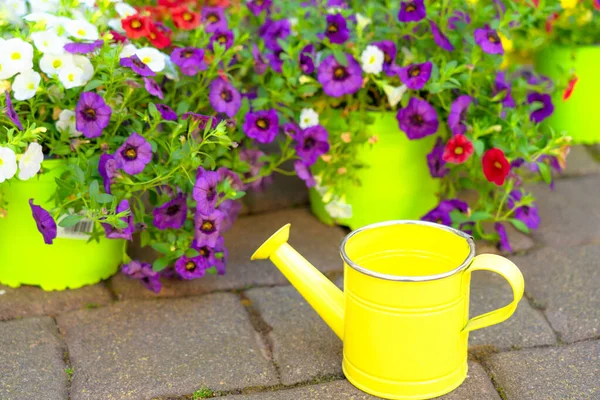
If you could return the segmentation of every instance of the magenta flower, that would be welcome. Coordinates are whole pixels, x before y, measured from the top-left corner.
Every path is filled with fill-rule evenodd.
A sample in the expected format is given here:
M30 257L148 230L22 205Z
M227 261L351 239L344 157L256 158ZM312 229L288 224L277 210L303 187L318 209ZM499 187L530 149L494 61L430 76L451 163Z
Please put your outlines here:
M206 171L201 166L198 170L196 180L193 191L193 198L197 203L197 207L198 211L203 213L208 214L215 208L218 198L218 193L217 186L220 180L219 174L214 171Z
M534 230L538 228L540 223L540 216L539 218L537 207L535 203L530 203L532 204L520 206L514 209L514 214L515 218L520 220L530 229ZM515 208L515 205L522 200L523 194L520 190L512 190L507 200L507 205L509 209Z
M276 20L267 19L263 25L260 30L260 35L263 39L266 47L270 50L274 52L280 51L282 50L281 46L278 42L278 40L282 40L286 38L290 35L291 31L291 26L289 20L286 19Z
M122 273L130 277L131 278L140 280L145 287L150 290L156 293L159 293L162 287L159 276L159 273L153 270L152 267L149 263L133 260L128 263L122 266Z
M314 187L316 183L312 174L309 168L306 164L300 160L296 160L294 163L294 168L296 172L298 177L303 180L308 188Z
M272 4L272 0L251 0L246 3L246 4L249 10L256 16L258 16L265 10L269 11Z
M451 171L446 166L446 161L443 160L443 156L445 148L446 147L442 139L443 138L438 137L434 146L431 152L427 156L427 161L431 176L434 178L441 178L448 174Z
M254 68L255 72L259 75L261 75L265 73L269 65L262 54L261 53L256 44L253 43L251 52L253 57L254 63Z
M328 140L328 132L321 124L304 129L299 135L295 137L297 144L295 148L297 154L307 166L313 165L317 160L319 156L328 152L330 147Z
M497 232L499 236L500 241L498 244L498 248L502 251L508 252L512 252L512 248L508 239L508 236L505 228L503 224L499 222L498 222L496 223L495 223L494 227Z
M227 29L217 28L213 33L210 39L210 47L212 50L214 42L218 43L226 49L229 49L233 45L234 41L233 32Z
M221 167L217 169L217 171L220 181L229 181L230 187L235 190L243 190L244 186L243 182L241 180L239 175L235 172L228 169L229 168Z
M204 60L204 50L199 48L191 47L187 47L183 48L177 48L172 52L170 57L172 62L179 67L183 74L189 76L194 76L199 72L207 69L207 66Z
M251 112L246 115L245 121L243 126L244 134L260 143L271 143L275 138L279 130L279 119L276 110L270 108L270 110Z
M170 229L180 229L183 225L186 219L188 209L185 194L179 193L174 199L167 202L153 210L153 223L155 227L161 230Z
M34 204L33 199L29 199L29 203L32 213L35 222L38 230L42 235L45 244L52 244L57 235L57 227L56 223L50 214L45 209L40 206Z
M257 149L243 149L239 155L240 160L247 163L250 167L249 171L243 174L244 179L252 179L248 186L251 190L258 191L262 190L272 182L272 178L270 176L264 177L259 177L261 168L265 165L265 162L260 159L265 156L265 153Z
M474 33L474 37L475 41L482 49L485 53L492 54L504 54L504 51L501 40L498 35L496 31L488 27L475 29Z
M405 132L408 138L412 140L431 135L437 132L439 123L436 111L427 101L412 97L406 107L398 110L397 117L400 129Z
M101 135L104 128L108 127L112 113L111 108L106 104L101 96L93 92L85 92L82 93L75 109L76 119L76 127L77 131L82 132L85 137L90 138L94 138Z
M537 109L530 114L530 120L535 123L539 123L551 116L554 110L554 106L551 99L550 95L541 93L534 92L528 94L527 99L528 104L537 103L541 103L542 107Z
M114 156L117 161L125 172L131 175L134 175L142 172L147 164L152 160L152 148L145 138L134 132L128 138L119 148L116 152Z
M219 7L207 7L202 8L201 18L204 25L204 30L207 32L213 32L218 29L227 29L227 22L225 14L223 9Z
M157 104L155 105L164 120L176 121L178 119L177 115L174 110L171 109L171 108L164 104Z
M6 90L8 91L5 91L6 103L6 111L8 116L15 125L19 130L23 130L23 127L15 110L12 103L10 96L10 91Z
M441 48L448 51L453 51L454 47L447 37L443 34L436 23L431 20L429 20L430 27L435 43Z
M64 45L65 51L72 54L87 54L92 52L102 47L104 43L103 40L98 40L88 43L68 43Z
M120 58L120 66L130 68L139 75L144 77L157 75L143 62L135 54L130 57L126 58Z
M462 134L466 133L466 126L465 124L466 114L470 105L472 102L472 98L467 95L461 95L453 102L451 106L451 110L448 117L448 124L451 130L453 135Z
M209 100L211 105L215 111L225 113L228 117L233 118L237 113L241 105L241 95L230 83L219 77L210 84Z
M494 96L495 96L502 92L506 92L502 100L502 103L505 108L515 108L515 102L512 96L512 90L510 86L506 81L504 72L501 71L497 73L495 80L495 86L492 92Z
M301 133L301 129L296 123L292 122L287 123L283 125L283 130L284 134L294 139Z
M113 155L105 153L101 155L99 160L98 171L103 181L103 185L106 193L111 194L111 186L113 179L118 173L118 171L121 167L119 163Z
M397 73L397 67L395 63L397 54L397 50L396 45L393 41L389 40L385 40L377 42L371 43L376 46L384 53L384 57L383 70L389 77Z
M195 217L195 240L198 247L207 246L212 247L216 246L219 237L221 225L224 219L224 216L222 212L218 210L213 210L212 212L204 214L198 210Z
M213 247L205 246L198 246L195 240L192 244L192 248L196 249L200 253L197 257L200 261L203 266L207 269L214 267L219 275L225 274L225 264L227 256L227 250L224 245L224 237L218 237L217 244ZM218 254L221 257L217 257Z
M399 78L409 89L418 90L422 89L430 78L432 69L432 63L429 61L421 64L413 64L403 67L397 69Z
M457 24L460 23L469 24L471 23L471 19L469 15L469 14L459 11L455 11L453 15L448 19L448 29L452 30L456 30L457 28Z
M204 259L197 257L189 258L183 255L176 261L174 266L175 270L180 277L184 279L189 280L201 277L205 275L206 267L204 264Z
M347 66L340 65L332 54L322 61L318 68L318 81L322 84L324 93L329 96L334 97L340 97L346 94L354 94L362 87L362 70L358 62L350 55L346 53L347 61Z
M327 22L327 26L325 32L325 36L329 39L331 43L337 44L341 44L347 41L349 37L349 30L345 19L340 13L332 15L330 14L326 16Z
M315 50L314 45L308 44L302 50L299 57L299 61L300 67L304 74L308 75L313 73L315 68L314 62L315 56Z
M118 205L116 209L116 213L120 213L129 210L130 214L120 219L128 225L124 228L118 228L106 223L102 223L105 233L106 238L113 239L121 239L132 240L132 235L134 231L134 218L130 208L128 200L122 200Z
M163 100L164 96L162 90L160 87L154 80L145 77L143 78L145 85L145 87L149 94L150 94Z
M424 0L410 0L408 1L402 1L400 7L401 7L398 15L398 19L402 22L416 22L421 20L426 17L426 9L424 4Z
M450 214L453 210L458 210L463 213L467 212L468 208L467 203L457 199L453 199L451 200L443 200L433 209L421 218L423 220L445 225L450 227L452 224L452 220Z
M271 67L275 72L280 73L282 72L283 61L280 57L283 52L284 51L275 51L277 52L268 53L267 52L266 57Z

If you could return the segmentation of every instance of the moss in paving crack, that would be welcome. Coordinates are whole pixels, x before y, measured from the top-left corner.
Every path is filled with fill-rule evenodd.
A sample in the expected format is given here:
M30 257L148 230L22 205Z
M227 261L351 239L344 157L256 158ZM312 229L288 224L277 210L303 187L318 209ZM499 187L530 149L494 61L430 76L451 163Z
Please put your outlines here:
M65 373L67 374L69 381L71 380L74 373L74 369L70 367L66 367L65 369Z
M214 392L212 389L203 387L198 390L192 394L192 400L196 400L213 397L214 396Z
M85 305L86 309L95 309L100 307L101 306L95 303L89 303Z

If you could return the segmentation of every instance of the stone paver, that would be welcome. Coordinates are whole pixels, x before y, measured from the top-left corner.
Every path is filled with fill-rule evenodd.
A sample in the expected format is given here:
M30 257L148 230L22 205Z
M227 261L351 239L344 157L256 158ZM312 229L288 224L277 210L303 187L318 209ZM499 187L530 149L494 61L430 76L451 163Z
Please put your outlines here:
M297 292L292 286L284 287L253 289L246 292L247 297L251 300L255 309L259 311L263 319L273 330L269 333L273 342L273 354L281 372L282 383L286 385L309 380L319 376L330 375L341 375L342 345L341 341L319 316Z
M64 355L65 349L60 339L54 321L48 317L42 317L4 322L0 322L0 400L29 400L33 399L56 400L63 400L67 398L67 375L65 371Z
M56 315L64 312L86 307L93 307L108 304L111 300L111 294L104 284L100 283L95 285L89 286L74 290L58 291L47 292L38 287L28 286L22 286L16 289L0 285L0 320L4 320L27 316L40 315Z
M290 238L290 243L310 261L322 271L333 271L342 270L343 265L339 255L339 245L344 236L344 231L337 227L329 227L322 224L306 209L302 208L240 218L233 229L224 236L229 250L228 273L222 277L213 275L190 281L185 281L174 279L163 279L163 288L159 296L147 290L140 283L119 274L111 279L113 288L122 298L143 297L154 297L185 296L195 294L201 294L217 290L224 290L262 285L274 285L288 283L283 276L270 261L264 260L250 261L251 255L269 236L288 222L292 224Z
M71 400L148 399L155 396L172 396L189 394L202 387L209 387L215 390L230 390L252 386L273 385L278 383L273 366L260 345L260 339L251 326L248 315L236 295L221 293L198 298L120 302L101 309L76 311L58 317L59 328L64 332L69 347L71 363L75 371L71 386Z
M532 308L527 299L523 298L519 304L515 313L506 321L500 324L474 331L470 333L470 345L491 345L499 349L519 348L552 344L556 343L556 336L540 311ZM508 283L501 277L493 273L485 271L477 271L472 274L470 304L470 312L471 318L499 308L512 301L512 291Z
M243 200L250 214L263 213L269 211L273 211L293 207L302 206L308 204L308 190L303 181L294 176L287 176L276 173L272 175L274 182L262 191L255 192L249 191ZM282 168L286 170L293 170L293 164L285 164Z
M595 174L600 174L600 162L596 161L587 149L581 145L577 145L572 147L567 158L567 169L561 174L564 176L575 176Z
M291 389L260 393L249 395L227 396L223 399L232 400L337 400L362 400L379 399L379 397L375 397L362 392L353 386L346 380L342 380L333 382ZM436 398L440 400L501 400L495 389L491 381L481 366L474 362L469 362L469 373L467 378L463 384L452 392L446 395Z
M563 247L555 248L547 248L522 256L516 256L511 259L522 269L526 283L526 290L541 307L545 307L545 313L554 330L558 332L564 341L569 342L600 336L600 269L597 264L600 257L600 245L588 245L574 248Z
M600 195L600 175L557 180L554 192L545 184L541 183L530 187L537 199L541 221L539 229L533 232L532 236L537 245L560 248L566 246L573 246L590 243L600 243L600 203L598 199Z
M600 398L600 341L580 343L562 347L538 349L530 349L496 354L491 357L488 362L496 381L510 400L596 400Z

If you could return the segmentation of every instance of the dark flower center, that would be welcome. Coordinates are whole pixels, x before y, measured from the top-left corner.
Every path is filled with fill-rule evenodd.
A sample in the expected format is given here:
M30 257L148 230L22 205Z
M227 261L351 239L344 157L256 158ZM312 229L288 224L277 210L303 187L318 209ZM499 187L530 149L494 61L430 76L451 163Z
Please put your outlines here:
M309 149L313 148L316 143L316 142L313 137L309 137L304 140L304 149L308 150Z
M225 44L227 41L227 36L223 35L220 35L217 39L218 42L222 44Z
M498 161L497 161L493 163L494 167L501 170L502 168L502 166L500 162Z
M201 231L207 234L213 233L215 229L213 221L207 220L203 220L203 221L200 228Z
M496 44L500 42L500 38L498 36L495 32L489 32L487 38L488 36L488 39L491 43Z
M220 20L218 15L213 13L212 13L207 16L207 20L212 23L218 22Z
M177 214L180 211L181 207L177 204L173 204L167 208L166 213L169 216L173 216Z
M339 81L342 80L346 79L348 77L348 73L345 67L341 66L336 66L338 67L335 67L333 75L334 75L334 79Z
M149 36L151 40L152 40L156 39L157 36L156 35L154 32L150 32Z
M193 17L190 13L186 12L183 14L183 18L185 21L189 21L193 19Z
M211 201L215 198L217 194L216 187L213 186L208 189L206 193L207 197L207 200Z
M415 11L417 7L416 6L413 2L411 2L407 4L405 8L405 11L409 12L413 12Z
M384 62L387 64L391 63L392 60L390 55L388 53L384 53Z
M454 151L455 155L462 155L464 151L463 147L459 146L457 146Z
M441 224L443 223L442 219L440 218L439 217L436 221L436 223Z
M135 57L132 57L132 60L133 64L139 68L143 68L146 67L146 64L142 62L139 58Z
M412 124L419 127L423 125L424 121L422 116L419 114L412 114L414 115L410 116L410 120Z
M95 121L96 119L96 111L94 108L90 107L86 107L82 112L83 116L86 121Z
M259 118L256 122L256 126L261 129L264 130L268 129L269 127L269 121L265 118Z
M412 66L409 70L409 75L413 77L417 77L420 75L421 71L420 66Z
M131 146L127 146L122 153L122 154L126 159L131 161L136 159L137 157L137 150L136 148Z
M149 277L144 277L143 279L142 277L142 282L148 285L150 284L150 282Z
M221 97L224 101L229 102L232 100L232 95L231 91L227 90L223 90L221 93Z
M195 270L197 266L194 262L190 261L189 261L185 264L185 268L186 270L191 272Z
M185 58L190 58L194 53L194 51L190 49L187 49L182 52L182 56Z
M265 0L256 0L255 2L258 6L262 6L264 1Z
M210 255L210 251L207 247L203 247L199 249L199 255L206 258Z
M131 27L134 29L139 29L142 25L142 23L138 20L133 20L131 23Z
M339 29L337 25L333 23L332 23L328 25L327 30L328 33L337 33Z

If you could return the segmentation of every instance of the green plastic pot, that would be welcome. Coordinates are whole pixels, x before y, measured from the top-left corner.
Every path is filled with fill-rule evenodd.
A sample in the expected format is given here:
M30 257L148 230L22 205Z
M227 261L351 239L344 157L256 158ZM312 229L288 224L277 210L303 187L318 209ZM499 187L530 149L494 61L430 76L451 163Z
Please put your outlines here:
M55 177L59 176L65 165L61 160L43 161L42 168L48 172L26 181L20 181L16 178L2 184L2 193L8 204L6 218L0 218L0 283L12 287L18 287L23 284L40 286L45 290L56 290L73 289L98 282L109 277L115 273L123 259L126 241L121 239L114 240L102 238L98 243L94 241L87 243L87 239L55 238L53 245L46 245L41 234L37 229L28 200L33 197L35 204L49 209L55 205L51 199L56 189Z
M536 67L539 72L553 79L563 79L573 70L578 77L578 81L570 98L564 102L562 98L562 91L557 92L553 99L555 110L553 114L548 120L548 124L558 132L566 131L568 136L572 137L573 143L584 144L600 143L600 113L597 108L598 93L600 93L600 77L599 73L600 59L600 46L590 46L569 48L556 46L551 46L536 55Z
M345 192L346 202L352 206L352 218L333 220L326 211L320 195L313 187L309 195L312 212L323 222L330 225L337 224L349 227L354 230L369 224L388 220L409 219L419 219L437 205L440 180L432 178L425 157L432 149L436 139L435 135L417 140L409 140L404 132L400 130L394 113L371 113L376 121L366 129L380 139L374 146L366 145L359 150L357 160L369 166L359 171L358 177L362 186L349 186Z

